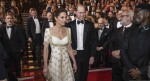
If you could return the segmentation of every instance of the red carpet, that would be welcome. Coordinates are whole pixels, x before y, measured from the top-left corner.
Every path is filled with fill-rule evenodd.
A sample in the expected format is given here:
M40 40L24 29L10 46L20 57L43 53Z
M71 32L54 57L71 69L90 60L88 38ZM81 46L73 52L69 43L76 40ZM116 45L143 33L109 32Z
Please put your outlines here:
M88 81L112 81L112 72L110 68L104 68L102 69L90 70L88 76Z
M112 73L111 68L101 68L103 69L99 69L89 70L88 79L88 81L112 81L112 76L111 75ZM23 77L19 78L19 81L45 81L45 79L42 73L42 70L32 70L28 71L24 71L23 73Z

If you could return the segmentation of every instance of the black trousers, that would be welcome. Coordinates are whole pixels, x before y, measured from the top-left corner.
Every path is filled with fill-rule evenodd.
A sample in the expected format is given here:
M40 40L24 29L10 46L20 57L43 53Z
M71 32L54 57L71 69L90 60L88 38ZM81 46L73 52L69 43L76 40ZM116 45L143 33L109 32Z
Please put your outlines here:
M15 53L9 52L7 56L6 67L6 68L8 72L8 81L18 81L16 77L16 76L20 76L21 74L21 61L20 63L21 57L21 53ZM16 75L13 74L14 70L16 74Z
M101 62L102 59L102 63L105 68L109 63L108 62L108 51L106 50L103 51L96 51L96 53L93 65L90 67L94 68L98 68L100 66Z
M40 65L41 67L41 50L42 42L42 38L41 34L36 34L35 38L32 42L32 52L34 61L37 61L39 67Z
M5 61L0 59L0 80L3 80L7 78L7 75L5 65Z
M120 60L118 58L118 62L116 62L112 63L112 81L124 81L122 77L123 70L123 66Z
M85 51L77 51L77 55L75 56L77 64L77 71L75 73L75 81L87 81L88 72L89 66L89 61L87 55L83 52Z

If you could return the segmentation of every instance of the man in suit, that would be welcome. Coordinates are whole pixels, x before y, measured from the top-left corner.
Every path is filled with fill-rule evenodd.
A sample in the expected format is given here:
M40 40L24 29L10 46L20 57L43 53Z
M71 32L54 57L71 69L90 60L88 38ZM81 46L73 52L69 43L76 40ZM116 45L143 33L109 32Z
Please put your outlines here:
M44 20L42 24L42 38L44 38L45 29L48 28L50 28L54 26L53 14L50 12L48 12L47 15L47 19Z
M131 35L125 34L123 37L123 46L121 50L121 53L124 66L123 69L123 77L124 81L135 80L148 80L148 75L147 77L149 63L150 59L150 42L150 23L149 25L150 19L150 4L141 3L135 7L134 17L135 21L137 24L133 29L130 34Z
M5 24L0 27L0 31L2 35L2 43L4 47L4 48L6 51L8 58L7 56L7 61L6 63L9 74L8 72L8 79L11 81L17 81L17 79L13 76L12 67L15 68L16 72L16 76L21 76L21 61L20 63L21 58L19 57L21 57L21 53L24 49L25 43L25 37L23 33L23 28L18 26L19 25L14 24L13 17L11 14L7 14L5 17L5 20L6 24ZM14 67L12 66L13 64L14 66Z
M73 21L72 21L68 24L69 25L67 26L71 28L72 46L72 47L75 51L76 49L77 54L75 56L78 69L77 70L75 73L75 81L87 81L88 70L89 68L89 64L93 64L94 60L94 56L96 49L96 31L94 27L94 24L91 22L84 19L85 17L85 7L82 5L78 5L77 7L76 16L77 18Z
M71 20L74 20L75 18L74 8L73 7L69 7L68 15L71 17Z
M37 17L37 13L36 9L31 9L31 13L30 11L31 16L28 18L27 23L27 29L28 41L31 42L32 46L32 51L34 63L35 65L37 62L37 66L40 67L41 67L41 52L42 38L41 31L42 33L41 28L42 30L41 26L41 22L42 23L40 19L40 18Z
M108 41L109 33L109 29L104 26L104 19L103 18L99 18L98 20L98 24L97 35L96 33L97 37L97 45L95 59L94 64L91 66L94 68L98 68L100 65L101 58L102 58L103 66L106 67L108 63L108 51L109 53L108 48L108 43L109 45Z
M122 12L121 16L122 15L121 21L120 21L123 26L119 28L116 29L113 33L111 40L112 40L110 45L111 49L111 53L112 55L111 59L112 65L112 80L115 81L123 81L122 76L123 68L122 61L120 55L120 50L122 46L123 37L126 32L126 30L129 35L131 30L131 28L135 25L132 23L133 19L133 13L134 15L133 11L129 11L131 10Z

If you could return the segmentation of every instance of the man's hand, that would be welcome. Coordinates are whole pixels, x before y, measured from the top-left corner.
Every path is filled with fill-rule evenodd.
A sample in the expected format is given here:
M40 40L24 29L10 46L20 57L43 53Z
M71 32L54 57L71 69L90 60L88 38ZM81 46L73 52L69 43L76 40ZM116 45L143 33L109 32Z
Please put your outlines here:
M100 51L104 49L105 48L101 47L99 49Z
M103 47L98 47L96 48L98 52L99 51L100 51L104 49Z
M130 76L134 79L140 79L141 75L141 71L137 68L132 68L134 69L130 69L128 72L129 76Z
M119 59L120 57L120 50L114 50L116 51L112 51L112 56Z
M75 50L73 50L73 54L76 55L77 55L77 51Z
M32 42L32 39L30 38L27 39L29 40L27 41Z
M94 62L94 57L90 57L89 63L91 66Z

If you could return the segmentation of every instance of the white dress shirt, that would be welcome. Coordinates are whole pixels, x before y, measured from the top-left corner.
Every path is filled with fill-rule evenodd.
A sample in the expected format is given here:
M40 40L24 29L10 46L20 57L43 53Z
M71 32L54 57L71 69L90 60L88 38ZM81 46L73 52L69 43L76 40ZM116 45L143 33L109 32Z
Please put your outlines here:
M98 39L100 40L102 33L104 29L104 28L104 27L100 29L102 30L98 30Z
M90 6L87 6L87 10L90 11Z
M119 22L121 21L117 22L117 28L123 27L121 26L123 25Z
M41 33L40 28L40 24L38 19L33 17L35 23L36 29L36 34L37 34Z
M49 26L50 28L54 26L54 23L53 22L49 22Z
M77 24L78 19L76 19L76 23L77 37L77 50L84 50L83 44L83 40L84 30L84 24L83 23Z
M12 28L9 27L9 28L6 27L7 34L10 40L11 32Z

